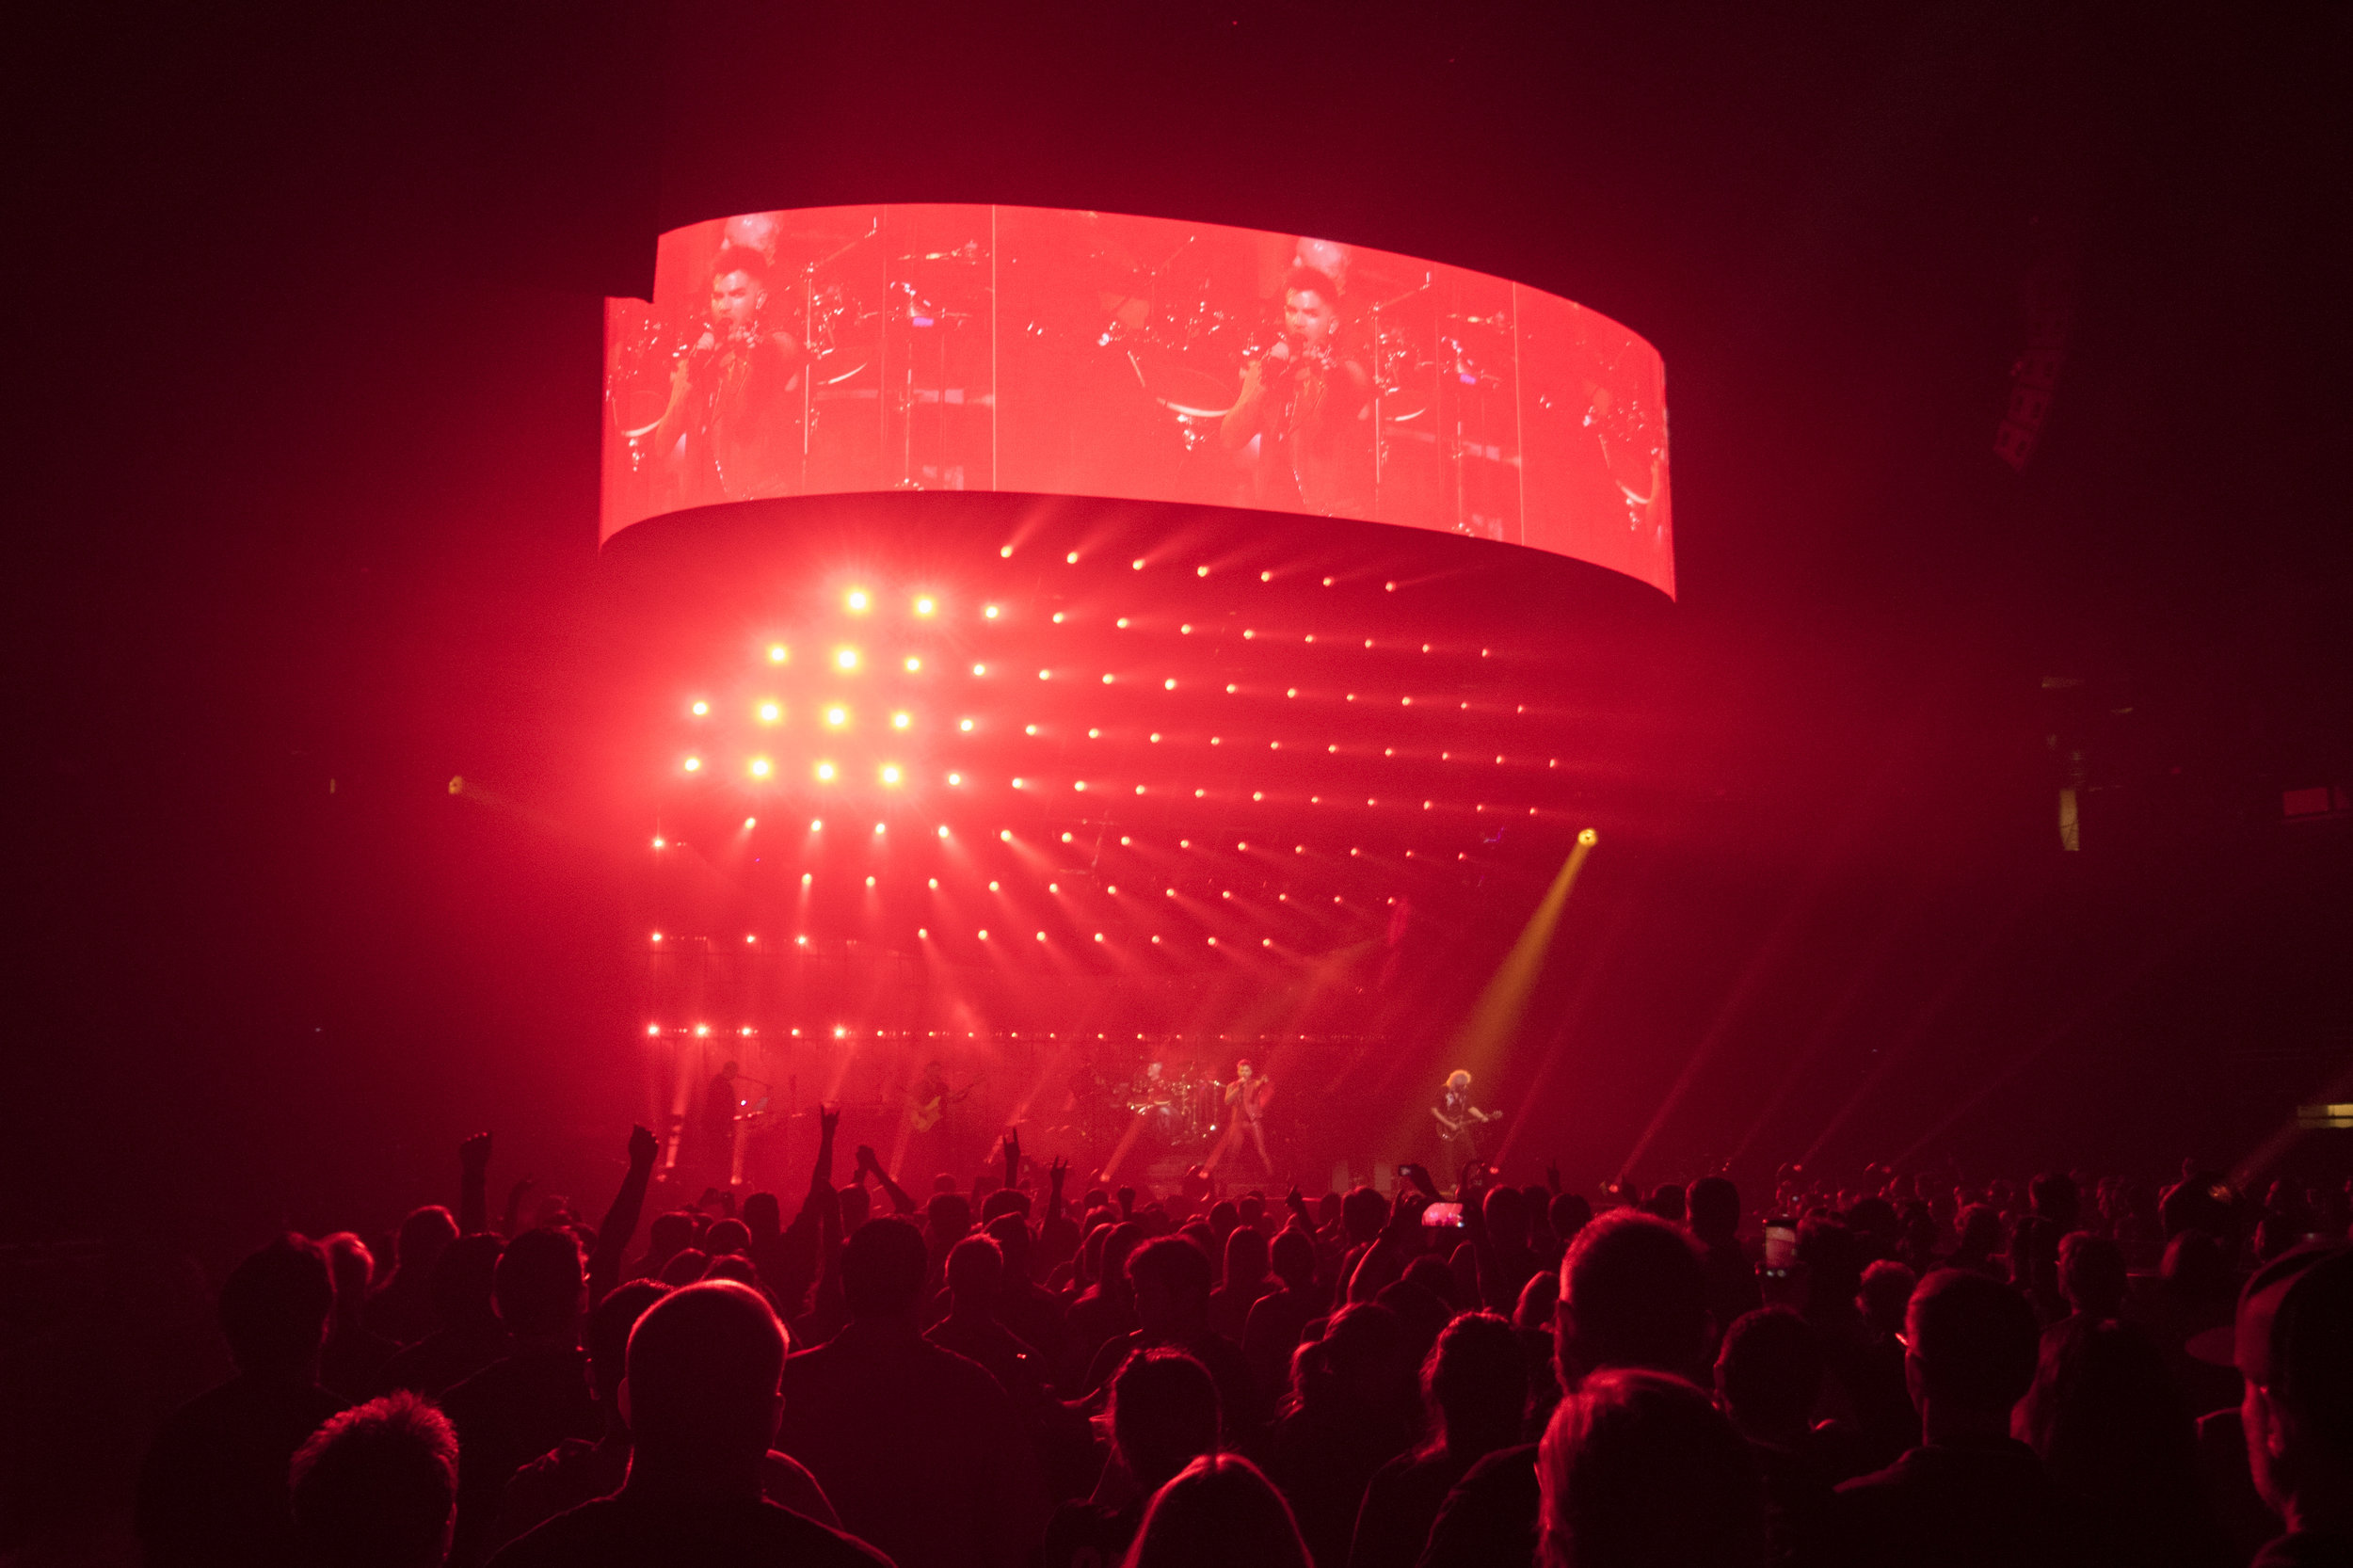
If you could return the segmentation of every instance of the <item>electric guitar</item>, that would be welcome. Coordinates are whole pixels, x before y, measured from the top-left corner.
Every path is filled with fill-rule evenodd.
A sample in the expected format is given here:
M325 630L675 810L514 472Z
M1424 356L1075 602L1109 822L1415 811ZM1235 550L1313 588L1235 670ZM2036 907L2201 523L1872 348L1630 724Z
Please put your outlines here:
M1474 1107L1468 1108L1465 1116L1459 1118L1450 1117L1433 1106L1430 1112L1449 1138L1465 1133L1473 1124L1482 1124L1502 1119L1502 1112L1483 1111Z
M962 1102L984 1080L977 1078L961 1089L951 1094L944 1091L920 1101L910 1098L908 1115L911 1128L916 1132L928 1131L940 1121L947 1107Z

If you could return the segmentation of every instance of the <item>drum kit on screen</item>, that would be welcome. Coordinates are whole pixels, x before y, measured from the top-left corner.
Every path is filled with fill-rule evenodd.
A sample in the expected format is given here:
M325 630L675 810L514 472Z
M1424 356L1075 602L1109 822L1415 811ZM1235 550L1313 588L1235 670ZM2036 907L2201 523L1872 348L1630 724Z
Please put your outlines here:
M988 382L999 354L1043 353L1086 399L1107 398L1090 416L1122 426L1180 463L1200 459L1237 398L1246 365L1267 353L1282 330L1283 296L1258 297L1238 283L1200 232L1186 233L1169 253L1139 256L1136 245L1092 222L1032 264L1058 280L1047 297L997 324L1002 349L992 349L986 329L999 266L1028 269L1020 256L993 257L982 236L926 235L927 248L900 249L880 219L859 232L795 232L787 247L815 257L794 265L777 257L764 328L798 332L810 356L800 402L804 468L831 441L853 444L836 461L882 462L902 488L938 484L947 458L918 450L924 443L954 444L946 424L960 408L992 411L1001 404ZM1503 466L1515 456L1485 432L1512 428L1513 328L1501 304L1469 310L1437 273L1395 274L1363 257L1342 281L1342 357L1363 365L1372 385L1376 488L1431 489L1430 505L1449 505L1462 464ZM633 473L643 472L670 370L703 328L699 316L665 323L648 313L615 345L614 407ZM1420 509L1400 493L1375 512Z

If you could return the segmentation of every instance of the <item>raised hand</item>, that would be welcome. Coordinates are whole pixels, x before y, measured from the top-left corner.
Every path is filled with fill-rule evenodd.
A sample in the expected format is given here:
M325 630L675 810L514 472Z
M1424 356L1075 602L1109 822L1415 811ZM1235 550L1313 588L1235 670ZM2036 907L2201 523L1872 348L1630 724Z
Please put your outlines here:
M658 1140L650 1130L641 1126L633 1126L628 1144L628 1159L632 1170L649 1170L655 1161L659 1151Z
M879 1162L874 1151L871 1145L862 1144L856 1146L855 1157L856 1168L862 1171L879 1171Z
M471 1177L480 1177L487 1170L492 1151L492 1133L486 1131L477 1133L462 1141L458 1150L462 1174Z
M828 1107L821 1105L820 1110L821 1136L829 1141L835 1136L840 1118L841 1112L840 1105ZM859 1153L862 1160L870 1151L861 1146Z
M1052 1158L1048 1173L1052 1190L1059 1192L1062 1189L1070 1167L1065 1158L1058 1154Z

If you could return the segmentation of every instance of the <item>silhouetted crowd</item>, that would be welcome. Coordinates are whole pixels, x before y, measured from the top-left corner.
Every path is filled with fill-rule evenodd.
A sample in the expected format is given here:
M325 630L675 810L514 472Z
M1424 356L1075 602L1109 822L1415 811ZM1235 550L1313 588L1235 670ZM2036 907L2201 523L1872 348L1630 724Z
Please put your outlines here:
M140 1472L136 1526L149 1562L389 1568L764 1563L920 1568L1557 1568L2056 1564L2215 1568L2353 1563L2353 1265L2346 1193L2280 1182L2259 1202L2194 1169L2167 1190L2057 1174L1979 1186L1877 1170L1834 1192L1792 1169L1753 1207L1724 1177L1587 1199L1559 1182L1513 1187L1474 1168L1448 1202L1417 1167L1400 1192L1289 1193L1067 1192L1066 1167L1028 1165L1008 1138L1000 1175L910 1195L862 1147L838 1184L832 1117L795 1216L768 1192L641 1218L659 1150L638 1128L619 1193L595 1224L555 1203L493 1229L487 1208L488 1137L460 1150L460 1208L421 1208L377 1250L355 1234L281 1238L241 1262L218 1290L217 1314L239 1372L167 1420Z

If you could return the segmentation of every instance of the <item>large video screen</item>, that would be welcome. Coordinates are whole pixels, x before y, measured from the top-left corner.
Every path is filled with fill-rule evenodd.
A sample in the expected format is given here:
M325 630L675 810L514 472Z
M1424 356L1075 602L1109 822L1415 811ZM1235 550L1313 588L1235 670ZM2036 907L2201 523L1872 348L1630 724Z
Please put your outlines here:
M671 231L661 238L653 299L608 301L602 536L665 511L759 498L898 489L987 489L1204 504L1369 520L1529 546L1608 567L1673 593L1664 365L1648 343L1618 323L1564 298L1463 268L1318 238L1133 216L1016 206L894 204L751 213Z

